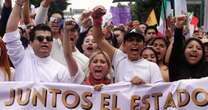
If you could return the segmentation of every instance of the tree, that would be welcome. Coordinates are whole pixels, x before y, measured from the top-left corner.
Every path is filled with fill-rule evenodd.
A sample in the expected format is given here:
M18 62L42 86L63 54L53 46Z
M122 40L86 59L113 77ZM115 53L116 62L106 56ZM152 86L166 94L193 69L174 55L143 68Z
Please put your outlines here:
M49 13L53 10L57 10L57 9L62 11L66 9L68 5L69 5L71 4L66 1L68 0L53 0L53 1L50 6ZM37 7L41 4L39 3L43 0L30 0L30 3L34 5L36 6L34 7Z

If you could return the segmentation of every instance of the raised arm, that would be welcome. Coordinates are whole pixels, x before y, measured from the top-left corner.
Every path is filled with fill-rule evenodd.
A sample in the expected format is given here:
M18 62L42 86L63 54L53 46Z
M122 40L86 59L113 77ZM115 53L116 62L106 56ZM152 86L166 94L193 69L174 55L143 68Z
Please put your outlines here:
M25 25L30 24L30 19L31 21L30 17L30 13L29 0L25 0L25 2L23 8L23 20L25 24Z
M49 6L51 2L51 0L43 0L40 5L40 7L39 7L35 17L35 22L37 26L37 24L46 23L47 19L47 17Z
M178 79L178 77L176 77L181 75L178 72L178 66L182 63L183 59L182 60L183 56L182 58L183 51L183 47L185 38L183 35L183 25L185 21L186 18L185 17L183 18L177 18L176 23L176 25L174 37L174 41L172 46L172 50L170 55L169 64L169 77L170 81L174 81Z
M78 66L75 59L73 58L72 51L72 43L70 39L69 40L69 36L73 36L74 34L73 30L75 26L75 22L72 20L67 20L66 22L65 20L64 27L64 35L63 42L64 54L66 62L67 62L68 68L70 72L71 76L75 76L78 71Z
M22 7L24 3L24 0L16 0L15 3L14 7L12 11L8 20L7 26L6 28L6 32L3 38L3 40L6 44L7 50L8 50L8 54L11 60L15 67L16 66L21 62L21 61L24 57L24 48L22 44L21 44L19 31L18 30L18 25L21 17Z
M109 55L112 60L113 56L113 55L116 49L117 48L114 48L111 44L110 45L106 39L105 41L104 34L102 32L102 27L101 29L102 21L102 17L106 12L105 8L102 6L98 6L94 8L92 13L93 23L93 34L94 38L98 45L101 50L105 51Z
M22 7L25 1L26 0L16 0L15 3L14 7L10 16L8 20L7 27L6 28L6 32L12 32L17 30L18 28L18 24L21 18Z
M1 15L0 22L0 36L3 36L5 32L6 28L6 25L9 17L12 10L12 4L11 0L5 0L2 10L1 14L0 17Z

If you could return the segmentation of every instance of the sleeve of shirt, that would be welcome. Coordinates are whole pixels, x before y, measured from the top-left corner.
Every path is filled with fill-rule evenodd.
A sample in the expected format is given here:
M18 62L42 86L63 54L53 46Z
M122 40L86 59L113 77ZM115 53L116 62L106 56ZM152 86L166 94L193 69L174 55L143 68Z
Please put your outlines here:
M35 21L36 25L44 23L46 23L47 13L48 15L48 10L49 8L48 7L46 8L40 5L40 7L38 9L37 16L36 14Z
M119 76L117 68L120 61L122 61L122 58L123 60L126 56L127 58L127 55L125 53L118 49L116 49L116 51L114 53L112 60L112 64L114 72L112 73L112 77L114 77L116 82L118 81L118 78Z
M68 70L68 69L65 68L63 72L61 73L63 74L60 74L59 78L58 78L60 82L69 83L74 83L79 84L83 83L84 79L85 79L85 75L83 71L79 68L78 67L78 71L75 76L70 76L70 74Z
M180 29L176 28L175 31L174 36L174 40L172 49L171 54L169 60L169 65L168 63L169 71L169 78L170 82L175 81L180 79L181 78L177 77L181 75L180 72L177 71L180 71L181 67L179 65L183 64L184 59L183 54L183 50L185 37L183 35L183 29Z
M120 60L124 58L126 55L126 54L121 51L122 50L116 49L116 51L114 53L112 60L112 65L114 66L118 64Z
M158 65L154 63L151 63L150 71L151 75L151 83L163 82L162 74L161 73L160 69Z
M20 35L18 30L15 30L17 31L7 33L4 35L3 40L6 44L6 45L8 52L8 56L9 54L10 59L15 67L20 63L24 56L24 48L20 40Z

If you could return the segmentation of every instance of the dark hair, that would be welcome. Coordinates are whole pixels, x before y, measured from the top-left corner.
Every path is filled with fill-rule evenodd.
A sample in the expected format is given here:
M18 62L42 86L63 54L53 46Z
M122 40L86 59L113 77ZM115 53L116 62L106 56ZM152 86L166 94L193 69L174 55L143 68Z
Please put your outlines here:
M52 34L51 28L49 26L45 24L39 24L37 25L31 30L30 35L30 41L32 41L33 43L35 36L35 32L38 31L48 31Z
M146 34L148 30L152 29L155 30L155 31L157 35L158 31L156 27L157 26L147 26L147 28L145 30L145 34Z
M168 49L169 44L170 44L166 38L164 37L157 37L152 40L152 44L151 45L153 45L153 43L157 40L162 40L165 44Z
M156 63L159 64L159 62L158 58L157 53L152 47L148 46L144 48L143 48L141 52L140 51L140 56L142 56L142 54L144 51L149 49L150 50L155 54L156 59Z
M61 10L55 9L57 10L52 10L48 15L48 21L52 15L58 13L56 14L60 14L63 20L64 18L64 14Z
M124 39L123 42L125 43L128 39L132 38L136 38L142 40L144 43L144 36L142 34L135 32L128 32L124 35Z

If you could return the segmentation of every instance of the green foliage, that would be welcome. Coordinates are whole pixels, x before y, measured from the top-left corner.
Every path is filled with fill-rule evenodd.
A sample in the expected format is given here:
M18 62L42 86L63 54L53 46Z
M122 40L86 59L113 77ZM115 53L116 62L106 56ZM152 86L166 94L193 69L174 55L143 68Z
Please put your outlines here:
M133 20L140 20L138 21L143 22L145 23L152 9L155 9L156 16L159 21L160 12L161 2L160 0L138 0L134 1L137 3L131 5L132 16Z
M67 4L67 0L53 0L53 1L50 6L49 13L53 10L58 10L56 9L61 10L62 10L62 11L66 9L69 4L68 2ZM41 4L39 3L43 0L30 0L30 3L34 5L36 6L34 7L37 7Z
M131 4L130 7L131 8L132 20L138 20L139 19L138 12L138 6L135 4Z

